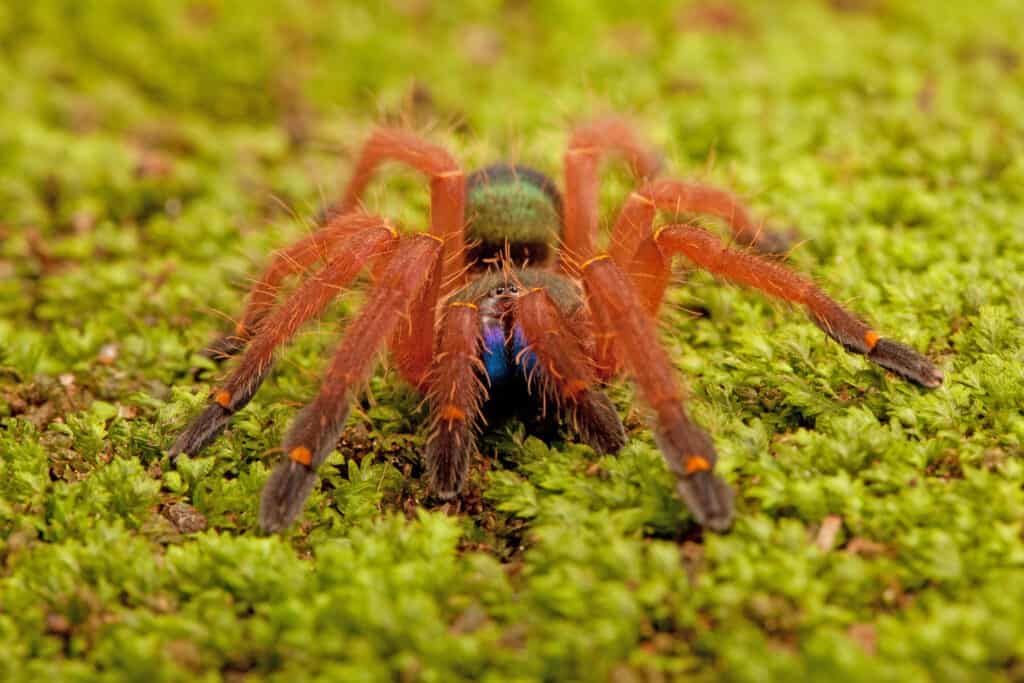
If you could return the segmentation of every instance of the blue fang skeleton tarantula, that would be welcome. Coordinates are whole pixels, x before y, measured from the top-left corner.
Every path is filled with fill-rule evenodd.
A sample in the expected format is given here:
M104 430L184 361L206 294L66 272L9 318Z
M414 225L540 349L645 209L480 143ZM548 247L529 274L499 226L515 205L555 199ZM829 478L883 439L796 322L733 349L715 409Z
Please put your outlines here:
M699 524L716 531L728 530L733 517L733 492L714 472L716 453L710 437L688 418L670 357L658 341L656 318L676 254L720 277L805 307L812 321L846 349L922 386L938 387L944 376L928 359L907 346L885 338L821 291L813 282L770 259L726 245L714 234L689 224L654 225L657 212L711 214L727 221L735 241L761 252L782 252L786 241L760 227L734 196L712 187L656 177L660 159L621 119L596 120L574 130L564 157L565 195L543 174L520 165L496 164L466 176L448 151L402 129L378 128L364 145L343 199L328 210L313 233L279 252L250 293L241 321L233 332L216 340L207 353L219 359L245 351L239 364L171 447L170 456L198 453L221 433L233 414L248 403L270 371L275 353L372 263L373 282L365 305L347 327L315 399L296 416L284 440L285 456L268 479L261 497L260 524L269 533L287 528L300 513L316 479L316 471L336 445L353 400L372 371L379 352L388 344L402 376L427 397L432 422L424 459L431 488L442 498L458 496L466 478L484 403L516 383L527 386L533 401L551 407L598 453L617 452L627 441L622 423L601 385L625 369L651 412L654 438L677 482L677 491ZM407 164L430 177L430 232L401 235L384 219L361 212L358 201L379 166L388 160ZM597 252L599 167L609 154L625 158L640 183L617 215L608 252ZM281 282L322 262L280 304L277 300Z

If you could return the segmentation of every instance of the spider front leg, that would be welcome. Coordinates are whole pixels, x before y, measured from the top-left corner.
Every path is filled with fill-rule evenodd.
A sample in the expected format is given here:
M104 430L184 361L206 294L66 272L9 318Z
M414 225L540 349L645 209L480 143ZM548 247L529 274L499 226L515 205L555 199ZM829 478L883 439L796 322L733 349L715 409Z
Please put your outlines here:
M427 444L425 458L428 481L434 492L443 499L453 498L461 491L468 473L469 463L474 447L474 433L486 393L482 377L485 373L480 357L481 343L481 316L476 303L455 300L448 303L440 329L429 380L428 398L431 417L431 431Z
M582 265L582 277L591 308L601 315L595 317L600 333L614 335L617 347L645 402L654 412L654 430L655 440L670 469L678 478L677 490L691 512L700 524L715 531L725 531L731 524L733 513L733 491L713 473L717 456L710 437L690 420L682 406L682 394L674 378L674 369L667 353L658 341L655 322L643 308L641 300L631 283L610 257L604 254ZM612 321L613 327L601 327Z
M426 387L433 358L434 350L430 340L435 336L435 321L437 305L443 284L442 275L443 263L439 260L437 266L409 307L408 314L408 324L399 326L390 344L396 364L403 378L411 385L422 391Z
M631 270L647 311L656 312L669 278L672 255L679 254L686 256L693 264L723 278L757 289L773 297L804 306L812 319L824 332L850 352L864 355L873 362L921 386L933 388L941 384L945 376L928 359L916 351L895 341L881 337L878 333L819 289L808 279L775 262L725 246L718 238L706 230L688 225L669 225L661 228L643 242L637 252Z
M262 493L259 518L261 527L268 533L284 529L298 516L316 480L316 471L332 450L349 413L352 399L373 369L374 360L403 319L410 304L436 273L442 250L441 239L431 235L419 234L402 239L373 288L363 309L347 329L321 384L320 392L295 418L284 440L285 459L281 461L270 476Z
M359 224L373 225L353 234L333 258L319 271L307 279L280 307L264 320L238 366L224 383L213 393L210 405L192 421L170 449L171 459L182 453L194 455L200 452L220 434L232 416L249 402L271 369L277 349L291 340L305 322L318 315L356 276L367 262L393 248L397 240L397 232L382 219L365 216L358 219Z
M547 292L537 287L519 298L516 307L516 319L522 330L525 346L520 353L520 363L526 366L531 385L538 387L543 401L553 401L584 442L599 453L615 453L625 445L626 437L623 425L612 403L598 385L593 362L586 354L580 338L583 329L574 329Z

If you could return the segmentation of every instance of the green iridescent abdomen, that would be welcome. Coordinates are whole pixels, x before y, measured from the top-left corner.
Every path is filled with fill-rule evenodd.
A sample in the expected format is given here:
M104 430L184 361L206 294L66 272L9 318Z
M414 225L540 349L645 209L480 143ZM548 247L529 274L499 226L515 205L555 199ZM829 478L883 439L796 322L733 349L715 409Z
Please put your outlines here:
M471 245L470 261L481 261L508 251L513 261L519 263L526 261L536 264L544 263L560 236L562 220L561 198L553 182L545 175L528 167L508 164L497 164L477 171L469 176L467 188L467 240Z

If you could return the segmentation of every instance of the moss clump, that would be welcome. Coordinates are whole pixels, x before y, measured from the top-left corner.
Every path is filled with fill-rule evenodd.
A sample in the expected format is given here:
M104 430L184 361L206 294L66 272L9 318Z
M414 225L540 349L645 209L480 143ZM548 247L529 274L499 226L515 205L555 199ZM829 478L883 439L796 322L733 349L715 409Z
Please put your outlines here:
M620 2L318 3L40 0L0 5L0 509L0 679L524 680L1016 680L1024 676L1024 412L1024 73L1017 36L1024 12L1017 2L946 2L940 11L915 2L677 2L652 5L643 17ZM295 341L256 398L207 452L170 465L165 452L220 373L196 353L239 311L245 287L274 249L306 233L310 218L344 181L357 144L375 122L404 120L450 148L471 169L501 159L521 160L558 179L567 122L610 110L627 111L662 148L670 171L734 189L775 226L794 226L804 241L789 259L880 330L928 353L947 374L942 388L922 392L843 352L800 314L698 273L671 293L662 336L689 388L688 408L716 439L722 473L737 488L737 525L727 536L702 535L683 508L625 382L611 388L631 440L619 456L602 457L555 434L539 439L515 421L485 435L465 497L447 506L427 496L421 480L425 420L417 397L388 369L374 374L299 525L285 537L261 538L256 525L258 498L290 418L312 394L340 327L363 300L356 291ZM374 186L368 204L415 230L428 221L423 178L400 172ZM606 222L629 190L628 179L613 169L601 195Z

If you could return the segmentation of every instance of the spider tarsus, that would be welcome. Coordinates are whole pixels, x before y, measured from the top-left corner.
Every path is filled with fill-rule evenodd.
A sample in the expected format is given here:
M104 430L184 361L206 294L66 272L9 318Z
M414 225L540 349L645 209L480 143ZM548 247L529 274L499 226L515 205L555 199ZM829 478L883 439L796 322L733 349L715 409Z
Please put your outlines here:
M457 496L463 488L468 473L470 456L469 441L469 430L442 424L428 442L425 457L427 479L431 489L441 500L449 500Z
M208 347L198 352L199 356L208 360L219 366L240 353L246 346L249 338L234 334L223 334L212 341ZM193 367L190 371L193 380L199 380L201 376L208 368L202 367Z
M233 357L246 347L248 340L246 337L236 334L224 334L215 339L209 346L200 353L201 356L210 360L218 364Z
M734 493L728 485L710 471L699 471L679 479L677 489L679 494L696 520L701 526L716 532L725 532L730 528L733 518L733 503Z
M733 517L733 492L727 484L713 473L712 469L718 458L709 435L680 413L672 423L655 432L655 441L673 471L678 476L677 491L693 516L700 525L715 532L724 532L730 528ZM690 454L698 454L709 468L688 473L683 464L691 458Z
M179 454L196 455L219 436L226 426L234 412L225 408L218 404L211 404L206 407L203 412L193 419L185 431L181 433L169 451L172 463Z
M313 468L291 460L285 459L278 464L268 479L261 496L259 515L259 526L267 533L274 533L286 529L302 511L316 481L317 477Z
M577 400L576 413L577 431L581 440L600 454L609 454L618 452L626 443L626 433L618 414L607 395L600 391L587 391Z
M433 478L429 478L428 480L431 487L437 497L444 501L448 501L457 497L461 491L462 487L462 483L461 482L453 486L447 486L443 483L439 483Z
M299 412L284 440L283 446L285 453L290 453L300 447L307 449L310 454L309 466L314 472L323 463L334 449L350 411L347 397L339 415L331 415L324 412L315 402L307 406Z
M287 457L277 465L265 484L261 497L259 520L261 528L269 534L286 529L301 512L317 480L316 471L334 449L342 427L346 421L349 411L347 399L340 414L331 416L324 413L316 402L305 407L295 419L284 441L283 451L288 455L298 450L306 450L310 463L299 462Z
M786 255L792 247L797 238L795 230L788 230L784 232L776 230L764 229L758 233L747 245L753 248L760 255L779 257Z
M883 338L878 341L866 356L873 362L911 381L928 388L934 388L942 384L945 375L927 358L913 349L890 339Z

